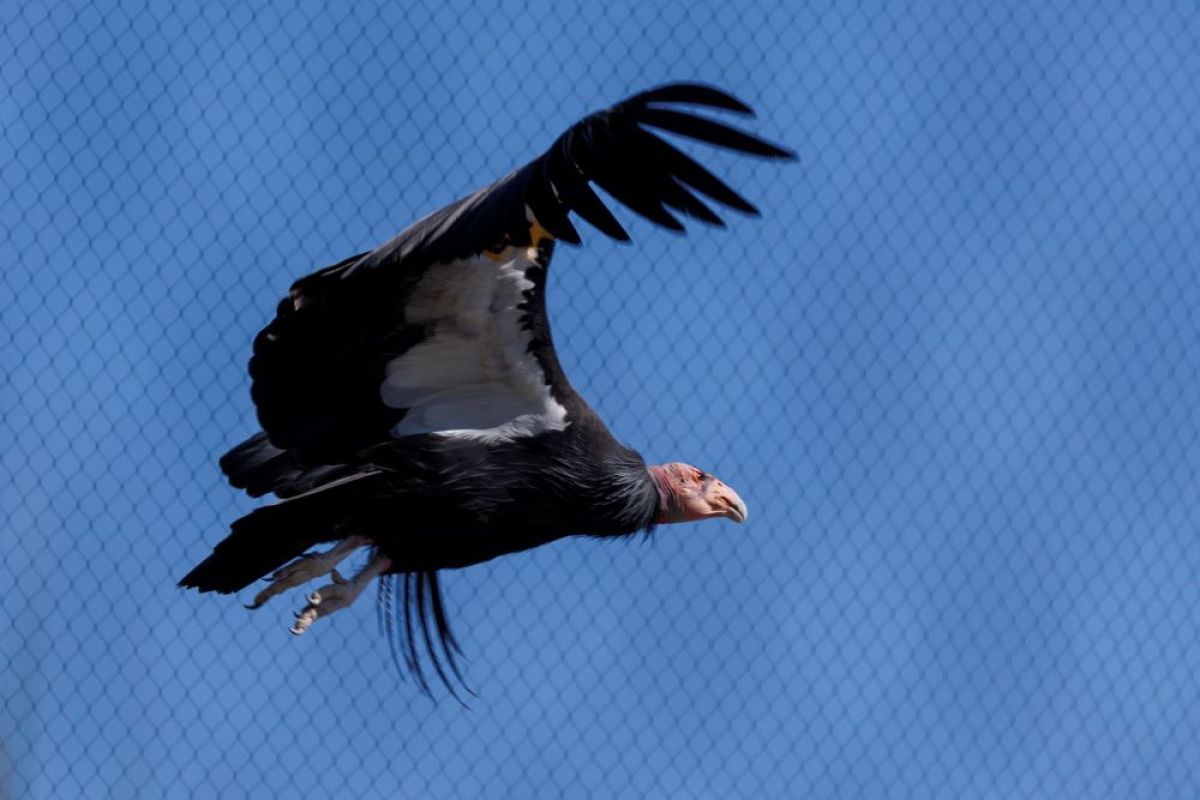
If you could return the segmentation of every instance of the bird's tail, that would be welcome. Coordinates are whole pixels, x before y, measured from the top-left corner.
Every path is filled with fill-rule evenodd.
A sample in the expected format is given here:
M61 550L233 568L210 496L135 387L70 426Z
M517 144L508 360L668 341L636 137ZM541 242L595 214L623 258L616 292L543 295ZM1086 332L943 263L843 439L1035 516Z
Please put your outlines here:
M259 508L234 522L229 535L215 547L212 553L181 580L178 586L198 589L202 592L216 591L225 594L236 592L294 559L316 544L344 538L340 529L348 510L357 505L349 494L357 494L362 481L371 477L373 473L366 473L329 484L314 491L272 505Z

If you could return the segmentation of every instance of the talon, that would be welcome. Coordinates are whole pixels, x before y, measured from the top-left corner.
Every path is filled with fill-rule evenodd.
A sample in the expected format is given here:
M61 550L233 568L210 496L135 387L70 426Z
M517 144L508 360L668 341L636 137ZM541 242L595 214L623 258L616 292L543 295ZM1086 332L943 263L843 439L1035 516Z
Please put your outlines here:
M296 622L288 629L292 634L298 636L306 632L307 630L319 616L319 612L315 608L309 607L296 615Z
M370 562L351 579L347 580L334 570L330 570L333 583L321 587L308 595L308 604L299 612L295 613L295 622L288 630L296 636L303 634L319 619L351 605L359 596L368 584L390 567L390 561L378 553ZM276 591L274 586L268 591Z

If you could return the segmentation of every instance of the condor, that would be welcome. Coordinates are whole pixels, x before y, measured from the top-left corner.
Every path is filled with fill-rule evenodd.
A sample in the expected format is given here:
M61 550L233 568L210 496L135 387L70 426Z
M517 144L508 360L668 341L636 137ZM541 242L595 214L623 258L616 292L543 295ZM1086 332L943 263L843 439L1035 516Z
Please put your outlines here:
M716 518L745 522L748 509L735 492L711 474L683 463L648 466L638 453L618 442L566 378L555 353L544 302L547 273L555 243L580 243L571 212L618 241L630 238L590 184L654 223L682 232L677 213L716 227L724 223L699 196L749 215L759 213L747 200L651 129L766 158L790 159L793 153L679 106L704 107L753 116L746 104L709 86L679 82L638 94L569 128L543 155L499 180L413 224L391 241L298 280L254 343L249 369L261 432L232 449L219 462L230 483L256 497L272 493L282 499L235 521L229 535L179 585L233 594L268 576L251 609L292 587L327 575L331 583L314 590L290 630L301 635L318 619L351 604L374 579L381 578L380 608L399 635L407 666L428 692L418 652L419 640L444 684L447 664L461 680L439 585L438 571L464 567L578 534L616 538L664 524ZM336 571L340 562L361 547L369 552L365 566L349 580Z

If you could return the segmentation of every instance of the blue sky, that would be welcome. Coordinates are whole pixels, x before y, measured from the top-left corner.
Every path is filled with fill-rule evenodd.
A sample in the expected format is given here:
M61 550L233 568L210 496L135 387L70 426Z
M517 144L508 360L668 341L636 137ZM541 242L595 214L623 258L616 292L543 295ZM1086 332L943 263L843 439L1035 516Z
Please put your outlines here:
M1106 3L783 4L499 3L485 14L464 3L149 4L8 4L0 16L0 575L0 794L19 798L337 795L371 797L1189 797L1200 793L1197 484L1200 461L1197 243L1200 16L1155 3L1136 14ZM577 117L649 85L700 79L732 90L760 111L753 129L800 152L800 162L782 167L691 148L765 213L679 238L623 215L636 243L624 247L595 236L557 253L548 296L558 349L570 377L620 437L653 461L684 459L716 472L749 502L751 522L664 528L649 542L568 541L445 576L445 589L478 700L433 703L395 675L368 601L295 640L285 632L300 592L250 614L234 599L183 594L173 584L253 503L222 485L216 457L255 429L245 367L251 340L293 278L382 242L411 221L528 160Z

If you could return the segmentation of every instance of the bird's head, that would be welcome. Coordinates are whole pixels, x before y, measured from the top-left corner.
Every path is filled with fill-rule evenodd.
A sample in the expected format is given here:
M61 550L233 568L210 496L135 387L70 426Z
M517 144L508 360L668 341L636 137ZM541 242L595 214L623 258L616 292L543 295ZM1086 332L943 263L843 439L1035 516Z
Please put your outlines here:
M721 517L728 518L738 523L744 523L748 514L747 507L735 491L711 474L684 463L677 462L652 466L648 468L657 486L659 498L658 514L656 522L660 524L683 522Z

